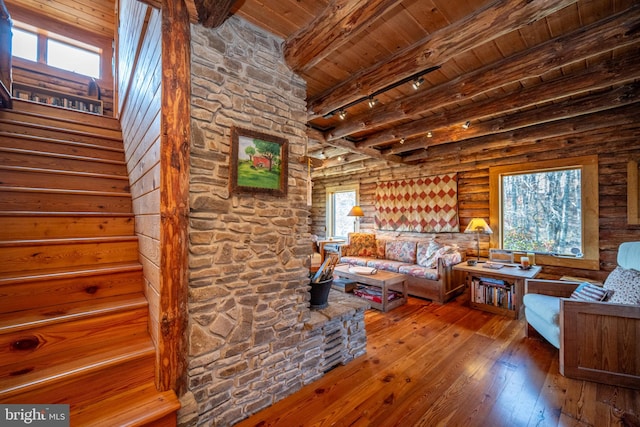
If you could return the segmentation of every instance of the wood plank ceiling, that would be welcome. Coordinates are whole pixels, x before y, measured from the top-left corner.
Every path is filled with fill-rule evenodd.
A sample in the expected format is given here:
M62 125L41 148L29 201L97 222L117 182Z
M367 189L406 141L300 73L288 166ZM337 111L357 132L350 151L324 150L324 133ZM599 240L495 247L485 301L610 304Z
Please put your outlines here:
M243 0L231 7L231 12L283 38L285 59L307 82L310 155L323 160L313 173L348 170L346 164L372 158L412 164L452 150L461 150L481 142L494 141L502 143L525 136L535 138L537 125L551 125L555 120L568 119L564 126L577 126L580 116L637 101L640 75L640 9L636 0L558 0L554 1L474 0L455 1L441 0ZM416 91L411 86L415 77L425 79ZM370 97L377 101L372 109L367 105ZM341 109L347 113L343 120L338 114Z
M585 114L637 102L640 76L640 6L636 0L219 0L185 0L193 20L211 28L219 25L233 13L282 38L286 62L307 81L309 153L315 160L314 174L348 170L345 165L371 159L412 164L485 142L507 144L511 140L537 137L537 126L577 126ZM105 34L113 28L113 0L6 0L66 20L71 16L80 25ZM416 91L411 85L416 77L424 80ZM162 0L146 0L150 4L159 8ZM368 107L370 98L377 101L373 108ZM343 120L338 113L342 110L347 114Z

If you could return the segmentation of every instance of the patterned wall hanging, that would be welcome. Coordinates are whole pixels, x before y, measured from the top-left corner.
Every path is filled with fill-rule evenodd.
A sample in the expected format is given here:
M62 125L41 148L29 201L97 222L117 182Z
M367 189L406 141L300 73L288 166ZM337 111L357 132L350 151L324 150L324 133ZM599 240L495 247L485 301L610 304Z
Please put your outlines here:
M375 198L375 222L378 229L383 230L418 232L426 233L459 232L457 197L457 173L395 181L381 182L377 184Z

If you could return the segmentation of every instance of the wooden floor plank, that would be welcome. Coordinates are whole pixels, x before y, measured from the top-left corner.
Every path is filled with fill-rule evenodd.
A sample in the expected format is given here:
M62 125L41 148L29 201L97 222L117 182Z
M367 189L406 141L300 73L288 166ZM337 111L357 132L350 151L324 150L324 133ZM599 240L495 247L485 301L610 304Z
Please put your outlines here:
M558 371L558 350L543 340L524 337L524 320L514 320L469 308L466 296L461 297L444 305L433 304L425 300L410 298L407 304L385 313L370 309L365 315L367 332L367 353L344 366L338 366L320 379L270 407L241 422L236 426L377 426L535 426L636 426L640 409L640 391L573 380L561 376Z

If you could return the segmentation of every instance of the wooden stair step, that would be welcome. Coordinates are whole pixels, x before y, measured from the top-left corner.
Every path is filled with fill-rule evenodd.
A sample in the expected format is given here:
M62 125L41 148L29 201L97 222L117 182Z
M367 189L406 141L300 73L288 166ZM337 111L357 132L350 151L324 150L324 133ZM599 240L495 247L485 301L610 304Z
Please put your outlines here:
M70 419L73 426L109 427L118 426L122 427L129 426L149 426L160 427L176 425L176 412L180 407L180 403L173 391L158 392L153 384L149 383L84 407L71 411ZM118 412L112 409L118 407Z
M55 170L49 169L42 169L14 166L4 166L0 165L0 186L7 186L35 188L40 187L46 182L48 188L57 189L83 190L94 191L129 192L130 188L128 178L124 176L112 175L102 175L94 173Z
M20 99L14 99L14 103L13 108L10 112L36 116L36 117L45 116L56 119L62 122L79 123L89 124L94 127L116 130L120 130L120 124L118 119L109 116L93 114L76 110L72 110L39 103L36 103Z
M147 307L148 303L143 294L139 292L137 293L84 301L79 301L49 306L39 305L33 309L0 313L0 334L11 333L62 322L92 317L102 314Z
M33 212L0 211L0 241L14 240L45 239L81 237L102 237L111 236L134 235L134 217L132 213L125 213L105 215L93 215L85 213L67 213L55 214L48 212L37 213Z
M70 132L77 131L103 135L111 137L117 137L120 133L120 125L118 120L105 116L84 113L77 111L55 108L47 106L24 102L25 109L20 108L22 105L15 106L10 110L0 110L0 119L29 123L34 125L45 126Z
M16 166L45 169L62 170L113 175L127 176L126 164L122 161L118 161L87 157L66 155L54 153L0 147L0 164L8 166Z
M130 193L108 192L101 192L81 190L50 189L19 187L6 187L0 186L0 211L6 211L27 210L49 212L85 212L89 211L118 212L124 213L132 211L132 199Z
M34 151L50 152L67 155L107 159L117 161L124 161L124 152L123 148L108 147L82 142L78 142L59 139L38 137L30 135L11 133L0 131L0 147L19 149Z
M16 327L8 326L0 331L0 384L12 377L17 380L22 373L38 375L41 370L45 370L52 366L60 365L81 357L98 357L102 351L112 345L116 346L139 337L147 337L147 321L148 313L147 305L115 306L109 310L103 306L101 311L93 312L87 308L85 313L58 317L58 312L52 306L49 320L34 321L34 312L13 312ZM3 316L6 322L11 314ZM22 319L23 314L28 319Z
M122 137L109 137L89 132L67 131L65 129L46 127L35 125L31 126L28 122L9 120L0 118L0 125L3 131L16 135L25 135L40 138L58 139L73 142L83 143L119 150L123 148Z
M117 393L153 379L155 350L149 336L138 336L120 343L116 342L103 346L97 346L97 354L79 354L64 362L49 363L37 370L2 377L0 389L0 400L4 403L43 403L80 405L95 399L99 400L112 393Z
M138 242L136 236L122 236L118 237L110 237L75 239L58 239L15 241L0 241L0 277L4 277L8 273L20 271L38 271L43 269L60 268L70 268L103 263L107 264L121 262L133 262L138 260Z
M37 272L21 271L5 274L0 277L0 313L6 313L27 310L34 310L41 306L46 308L79 302L92 304L91 300L96 300L140 293L143 289L143 274L142 265L136 260L135 262L85 266L71 270L67 268L49 269L44 269Z
M67 267L43 269L33 272L18 271L9 273L5 272L0 272L0 287L9 284L18 284L28 282L46 281L57 279L65 279L77 277L84 277L106 273L111 274L115 272L122 271L138 270L141 266L137 261L126 263L113 263L95 264L87 266L79 266L72 270L68 269Z

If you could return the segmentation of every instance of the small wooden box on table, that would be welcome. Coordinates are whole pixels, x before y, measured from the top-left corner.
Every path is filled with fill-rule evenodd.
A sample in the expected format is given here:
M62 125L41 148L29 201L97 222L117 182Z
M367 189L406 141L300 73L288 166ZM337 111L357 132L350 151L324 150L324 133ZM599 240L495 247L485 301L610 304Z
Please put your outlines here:
M407 302L408 294L408 285L404 274L396 273L382 270L378 270L375 274L370 275L364 274L350 273L348 264L343 264L337 266L334 270L334 276L342 277L350 279L358 283L380 288L382 293L381 302L369 301L372 307L385 312L393 309ZM389 290L401 292L402 296L391 301L388 300Z
M469 306L473 308L518 319L522 308L522 301L524 290L524 283L526 279L535 278L541 271L541 266L532 266L529 270L524 270L513 264L505 264L499 269L486 268L484 263L479 263L475 265L469 265L465 262L453 266L454 270L464 271L466 275L466 282L470 290Z

